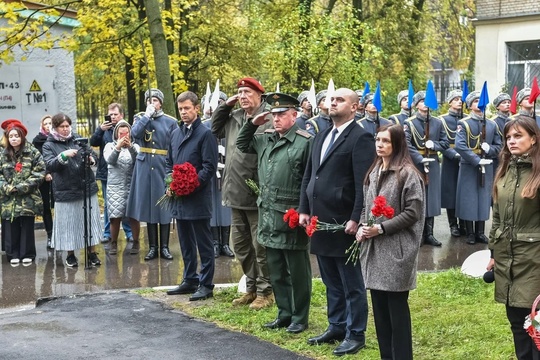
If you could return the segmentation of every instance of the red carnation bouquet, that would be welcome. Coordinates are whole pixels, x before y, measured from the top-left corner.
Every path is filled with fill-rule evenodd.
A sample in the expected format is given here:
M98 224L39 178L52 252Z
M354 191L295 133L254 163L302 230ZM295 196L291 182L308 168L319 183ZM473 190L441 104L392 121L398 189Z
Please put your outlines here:
M197 172L194 166L188 162L181 164L177 164L173 166L173 172L165 177L166 193L155 203L163 208L169 208L173 203L173 201L183 196L191 194L200 184Z
M384 216L388 219L393 218L394 214L394 209L388 205L385 196L380 195L375 198L373 202L373 206L371 209L371 213L368 218L367 226L370 227L375 224L376 220ZM355 266L359 256L359 242L355 239L352 245L347 249L345 253L349 255L346 264L351 260Z
M345 224L333 224L319 221L317 216L312 216L309 224L305 230L308 236L311 237L315 231L327 231L336 232L345 229ZM289 223L289 227L296 228L299 224L299 214L295 209L291 208L285 214L283 218L284 221Z

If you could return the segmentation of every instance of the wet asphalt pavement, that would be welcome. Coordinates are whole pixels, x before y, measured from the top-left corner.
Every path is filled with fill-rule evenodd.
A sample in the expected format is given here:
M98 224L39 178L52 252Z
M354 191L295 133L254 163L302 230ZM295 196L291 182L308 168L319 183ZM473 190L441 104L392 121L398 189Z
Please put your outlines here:
M38 255L35 262L26 267L22 264L15 267L8 263L5 255L1 255L0 280L0 360L13 358L55 360L103 358L112 359L272 359L304 359L296 354L246 334L221 329L213 324L192 318L166 307L163 303L146 299L135 293L121 290L174 285L181 281L182 265L177 237L171 233L171 250L176 259L169 261L163 260L143 261L148 246L143 243L139 255L130 255L124 239L120 240L119 255L110 256L103 247L98 251L103 265L85 270L82 251L79 255L79 268L69 268L64 265L65 253L46 250L46 239L44 230L36 230ZM420 250L418 269L422 271L437 271L460 266L469 254L488 247L482 244L467 245L464 238L451 238L445 216L439 216L435 223L435 236L443 243L442 247L423 246ZM236 259L221 257L216 260L215 284L237 283L243 274ZM316 260L312 257L313 275L319 276Z

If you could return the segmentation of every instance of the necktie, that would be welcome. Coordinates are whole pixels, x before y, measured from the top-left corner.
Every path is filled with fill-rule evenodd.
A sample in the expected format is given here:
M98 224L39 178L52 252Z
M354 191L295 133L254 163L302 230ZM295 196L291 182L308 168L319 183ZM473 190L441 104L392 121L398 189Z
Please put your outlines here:
M332 132L331 138L328 146L323 157L323 159L328 155L329 151L332 147L334 143L336 134L338 133L338 130L336 129L335 128Z

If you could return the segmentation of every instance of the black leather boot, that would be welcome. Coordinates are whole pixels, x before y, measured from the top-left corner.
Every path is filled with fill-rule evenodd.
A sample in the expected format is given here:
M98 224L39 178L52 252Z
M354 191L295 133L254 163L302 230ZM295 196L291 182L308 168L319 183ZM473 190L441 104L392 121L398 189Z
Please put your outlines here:
M222 226L224 227L220 227L221 233L221 252L220 250L221 255L224 255L229 257L233 257L235 256L233 252L230 248L229 246L230 230L230 226Z
M442 245L442 243L437 240L433 235L434 219L434 217L426 217L424 230L425 228L425 236L424 243L428 245L437 246L437 247Z
M467 231L465 225L465 221L461 219L459 219L459 228L461 236L463 236L467 235Z
M170 225L170 223L168 224L160 224L159 229L160 227L160 257L165 259L167 260L171 260L174 258L173 257L169 250Z
M476 242L476 238L474 232L473 226L473 222L471 221L464 221L466 231L467 235L467 244L474 245Z
M481 243L487 244L489 243L489 239L488 238L485 234L485 221L476 221L475 224L475 234L476 242Z
M460 237L461 235L458 225L457 219L455 215L455 209L446 209L449 224L451 235L454 237Z
M148 252L144 259L147 261L150 260L154 259L158 257L157 244L157 224L155 224L147 223L147 231L149 247L149 251Z
M214 254L215 258L218 258L220 255L220 228L216 226L217 227L212 226L211 229L213 241Z

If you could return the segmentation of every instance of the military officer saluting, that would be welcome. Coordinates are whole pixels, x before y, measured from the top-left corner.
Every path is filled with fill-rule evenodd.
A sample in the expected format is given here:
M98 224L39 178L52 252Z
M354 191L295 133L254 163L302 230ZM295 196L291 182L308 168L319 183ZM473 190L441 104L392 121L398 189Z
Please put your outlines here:
M318 133L323 131L333 125L332 119L330 118L328 109L325 104L327 90L323 90L316 94L316 99L317 105L319 109L319 114L306 121L306 129L310 134L314 136Z
M297 114L296 108L299 104L296 98L280 93L271 93L266 95L266 100L271 106L271 113L274 129L269 129L261 134L255 134L258 126L266 124L270 119L269 111L262 113L245 123L239 133L236 144L239 150L246 153L256 153L258 158L258 172L260 193L257 202L259 210L258 235L257 240L266 247L266 257L278 312L277 319L263 325L267 328L274 329L287 327L286 332L299 333L307 329L311 292L311 270L309 254L309 239L303 227L299 226L292 228L282 219L289 208L299 208L302 179L310 155L312 136L306 131L300 129L295 121Z
M426 177L426 216L423 235L423 243L434 246L439 246L443 245L433 236L434 220L434 216L441 215L441 180L439 158L437 152L446 150L449 146L448 139L441 120L439 118L428 116L428 108L424 103L426 95L426 91L419 91L414 95L412 104L417 110L416 115L408 119L404 123L404 130L406 134L410 154L416 166Z
M394 123L397 124L403 125L405 120L411 117L411 110L408 105L408 90L404 90L400 91L397 97L397 101L400 106L401 109L400 113L391 115L389 116L389 120Z
M471 111L470 116L459 121L455 141L455 149L461 156L456 197L456 216L465 221L468 244L483 243L488 243L488 239L485 235L485 221L490 218L491 198L494 172L493 171L493 161L497 156L501 148L501 138L497 130L495 122L485 118L484 113L477 107L481 92L475 91L466 96L466 105ZM473 221L475 226L473 230Z
M451 235L457 237L462 235L461 229L463 229L463 235L465 235L465 231L463 221L458 225L458 220L455 214L456 192L459 168L460 154L454 150L456 133L458 122L462 117L462 91L458 89L450 91L446 99L449 106L449 112L440 116L446 134L449 142L449 148L442 152L443 156L441 175L441 207L446 209Z
M356 122L375 137L377 130L379 127L387 124L391 124L390 120L380 117L377 109L373 103L374 94L368 92L361 101L364 105L365 109L365 116Z

